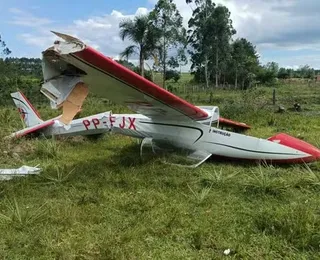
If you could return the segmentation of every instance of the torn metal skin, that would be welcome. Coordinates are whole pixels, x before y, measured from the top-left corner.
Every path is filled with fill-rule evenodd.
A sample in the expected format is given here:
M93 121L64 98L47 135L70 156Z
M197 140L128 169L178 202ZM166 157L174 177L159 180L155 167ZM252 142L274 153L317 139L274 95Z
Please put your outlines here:
M77 113L81 110L81 107L84 101L88 94L88 88L84 83L80 82L75 85L75 86L64 102L62 104L62 108L63 112L62 115L59 119L59 121L65 124L69 124L73 119Z
M73 37L64 34L53 32L53 33L67 41L65 42L56 41L53 47L49 48L43 52L43 61L42 63L44 79L45 80L40 91L51 101L51 107L54 109L62 109L63 113L59 120L64 124L69 124L75 116L81 109L82 105L88 94L88 87L81 79L81 75L84 75L85 73L67 62L60 59L59 55L69 53L80 51L85 48L85 44Z

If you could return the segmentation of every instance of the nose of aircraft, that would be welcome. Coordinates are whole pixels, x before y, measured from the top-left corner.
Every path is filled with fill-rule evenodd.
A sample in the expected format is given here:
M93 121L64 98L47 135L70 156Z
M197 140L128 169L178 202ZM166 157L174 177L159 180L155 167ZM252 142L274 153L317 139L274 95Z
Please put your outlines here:
M310 156L301 159L305 162L310 162L318 160L320 160L320 150L314 146L306 142L299 139L293 137L284 133L280 133L272 137L268 138L268 140L275 142L276 142L282 145L287 146L305 153L309 154Z

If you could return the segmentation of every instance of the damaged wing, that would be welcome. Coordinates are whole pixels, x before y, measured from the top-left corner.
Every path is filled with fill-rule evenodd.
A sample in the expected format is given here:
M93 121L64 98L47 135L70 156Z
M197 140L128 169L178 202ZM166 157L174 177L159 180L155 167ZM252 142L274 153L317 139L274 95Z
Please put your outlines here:
M48 49L43 52L43 73L45 81L40 91L50 99L52 108L63 108L64 114L61 118L62 122L67 123L71 121L77 110L81 108L82 103L88 93L88 90L95 94L108 99L116 103L124 105L136 112L152 118L183 121L190 120L201 120L207 118L208 114L203 110L178 97L144 78L113 60L107 57L75 38L61 33L54 33L65 41L55 41L54 46Z

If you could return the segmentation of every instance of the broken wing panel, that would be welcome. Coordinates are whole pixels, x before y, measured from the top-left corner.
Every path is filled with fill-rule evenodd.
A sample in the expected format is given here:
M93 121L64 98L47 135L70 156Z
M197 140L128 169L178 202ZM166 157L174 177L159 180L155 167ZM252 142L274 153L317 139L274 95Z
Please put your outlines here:
M189 120L199 120L209 117L206 112L169 92L144 78L88 46L84 47L79 47L79 40L63 35L66 42L55 42L55 46L43 52L44 70L44 74L46 74L46 68L52 68L55 63L60 63L62 68L66 68L69 65L83 72L81 78L91 91L97 95L104 97L116 103L125 105L136 112L152 118L159 118L163 119L184 121ZM66 77L61 69L59 76ZM44 83L43 90L47 89ZM54 50L55 55L51 55ZM47 82L51 79L47 77ZM55 66L55 71L58 67L59 66ZM58 76L55 72L53 75ZM74 52L72 46L74 46Z

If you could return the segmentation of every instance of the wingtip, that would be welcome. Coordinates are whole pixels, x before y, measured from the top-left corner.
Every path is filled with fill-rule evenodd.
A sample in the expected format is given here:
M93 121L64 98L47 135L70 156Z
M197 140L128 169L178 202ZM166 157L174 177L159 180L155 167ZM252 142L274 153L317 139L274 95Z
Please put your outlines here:
M51 32L60 38L61 38L66 41L69 42L78 42L82 43L82 41L77 38L70 35L54 31L51 30L50 32Z

